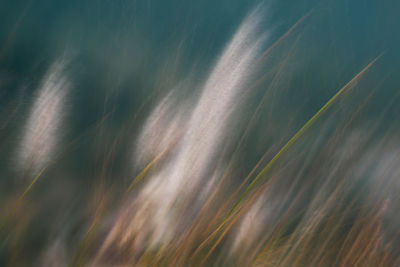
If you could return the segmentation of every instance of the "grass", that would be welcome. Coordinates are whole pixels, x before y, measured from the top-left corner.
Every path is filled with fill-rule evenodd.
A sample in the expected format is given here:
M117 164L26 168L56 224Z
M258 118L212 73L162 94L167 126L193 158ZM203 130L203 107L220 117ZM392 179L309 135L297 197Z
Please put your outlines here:
M217 177L214 183L203 184L188 192L181 190L167 211L172 223L165 225L177 228L166 232L158 242L153 242L154 223L159 225L156 201L159 188L155 187L141 199L141 194L176 155L179 138L173 139L132 179L131 166L120 168L133 163L124 161L130 156L126 143L135 138L142 122L136 121L150 106L148 99L124 122L118 134L107 138L107 123L112 124L108 107L117 112L119 106L109 97L102 107L102 119L88 128L65 146L65 150L44 167L23 190L12 192L13 197L0 207L5 215L0 224L0 263L9 266L26 266L33 253L37 258L53 259L54 266L303 266L397 266L400 262L396 211L400 203L398 195L398 130L394 122L389 128L383 122L385 118L395 115L393 108L400 94L396 94L383 106L376 108L374 103L391 77L388 73L376 79L377 66L385 57L381 54L366 65L306 120L297 114L284 114L281 104L292 98L297 85L285 86L308 33L305 22L318 12L314 9L301 18L263 52L254 63L262 71L269 66L268 72L256 76L247 86L249 92L237 102L244 106L253 98L258 98L241 125L242 132L232 145L218 147L219 156L204 178ZM84 185L91 189L71 207L79 206L83 202L93 200L88 210L81 208L76 212L64 212L71 215L68 219L49 218L55 214L45 212L47 204L41 192L52 191L44 186L49 180L37 183L46 171L53 176L60 174L54 165L65 157L78 156L72 150L82 144L82 138L95 136L99 129L103 137L96 146L93 181ZM42 243L36 249L29 248L37 239L35 229L51 228L60 223L62 252L52 251L52 229L43 234ZM266 114L266 110L282 111L281 118L283 127L275 131L272 113ZM367 110L378 110L376 119L368 121ZM237 115L233 110L223 118ZM211 188L200 198L205 186ZM67 225L77 217L77 224ZM50 248L50 254L42 253ZM41 228L43 222L49 223Z

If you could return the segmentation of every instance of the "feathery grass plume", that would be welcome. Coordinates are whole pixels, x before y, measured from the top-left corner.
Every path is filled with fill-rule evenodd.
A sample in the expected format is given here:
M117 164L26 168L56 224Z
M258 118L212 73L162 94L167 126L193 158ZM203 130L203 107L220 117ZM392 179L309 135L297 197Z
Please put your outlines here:
M258 25L260 21L260 11L253 11L244 20L216 63L203 87L201 96L192 111L182 111L190 114L184 128L181 139L177 144L171 159L150 177L148 182L139 193L130 211L126 211L118 217L116 222L101 250L101 254L107 255L106 250L116 245L124 247L128 250L132 249L138 252L146 245L151 247L168 245L171 240L179 237L197 212L199 204L204 201L204 197L208 195L207 188L212 188L213 180L217 178L210 179L211 171L217 167L215 163L227 135L227 118L234 108L238 95L244 92L247 79L251 76L252 66L258 57L266 36L257 34ZM165 113L167 97L155 110L143 130L142 136L146 138L150 134L158 134L160 138L140 142L138 157L151 153L154 147L150 142L158 142L157 145L164 145L158 151L164 148L170 140L164 143L162 134L156 129L157 125L164 125L163 130L176 128L174 121L185 115L177 113L174 118L164 121L159 112ZM206 186L202 194L196 194L201 186Z
M24 127L23 137L19 145L17 157L16 161L18 169L25 175L34 176L52 159L61 140L62 132L61 130L63 117L65 116L66 100L69 82L65 74L65 59L61 59L52 64L42 81L38 90L27 120Z
M184 125L186 112L184 107L175 111L176 105L173 99L173 91L166 95L148 117L135 144L134 155L135 165L141 168L156 157L169 146L171 142L175 143L177 139L181 137L184 130Z

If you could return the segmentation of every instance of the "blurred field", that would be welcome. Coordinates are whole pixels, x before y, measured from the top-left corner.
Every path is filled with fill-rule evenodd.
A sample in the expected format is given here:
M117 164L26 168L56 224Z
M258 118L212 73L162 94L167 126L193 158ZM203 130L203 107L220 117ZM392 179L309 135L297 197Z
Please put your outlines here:
M400 64L399 3L393 0L375 1L227 1L51 1L21 1L0 2L0 266L374 266L400 266L400 119Z

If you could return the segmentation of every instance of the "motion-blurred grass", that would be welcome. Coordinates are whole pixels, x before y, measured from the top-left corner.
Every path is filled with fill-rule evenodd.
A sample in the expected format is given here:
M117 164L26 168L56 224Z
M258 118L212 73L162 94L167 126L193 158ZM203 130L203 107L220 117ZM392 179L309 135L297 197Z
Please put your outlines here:
M0 266L396 266L400 265L399 212L400 171L399 110L399 36L397 32L399 4L394 1L301 1L297 3L282 1L260 3L253 1L203 1L188 3L180 1L87 1L5 1L0 4L0 138ZM172 118L183 109L183 119L200 98L203 86L223 50L249 11L255 7L261 8L262 21L257 29L257 36L267 33L266 41L238 98L222 117L229 121L205 176L193 191L181 191L175 198L169 216L172 221L159 242L153 242L153 224L161 223L151 211L158 191L152 191L140 200L144 192L159 173L170 166L186 128L177 126L176 135L166 139ZM68 80L68 93L63 98L62 128L57 141L51 144L44 127L27 125L35 105L54 65L61 58L69 58L62 70L62 79ZM19 155L24 134L32 127L38 129L38 139L44 139L29 153L33 155L44 146L55 148L43 165L33 156L22 165ZM170 97L175 99L163 111L159 128L150 135L149 153L141 155L144 148L138 146L142 131L157 106ZM38 121L50 120L45 107ZM55 102L56 93L47 102Z

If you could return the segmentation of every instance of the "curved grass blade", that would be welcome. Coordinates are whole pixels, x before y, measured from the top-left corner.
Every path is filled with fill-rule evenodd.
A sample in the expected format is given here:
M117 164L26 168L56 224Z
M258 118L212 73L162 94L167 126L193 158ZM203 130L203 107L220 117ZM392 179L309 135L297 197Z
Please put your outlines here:
M314 122L324 113L343 92L350 87L354 85L367 70L384 54L382 53L374 59L357 74L346 84L332 97L322 106L318 112L313 115L295 134L278 152L267 164L254 179L236 202L228 213L225 218L215 231L207 238L202 242L193 255L196 255L208 242L210 240L221 231L224 227L233 217L238 211L240 205L255 185L261 178L273 165L292 145L298 138L302 136L307 129L311 127Z

